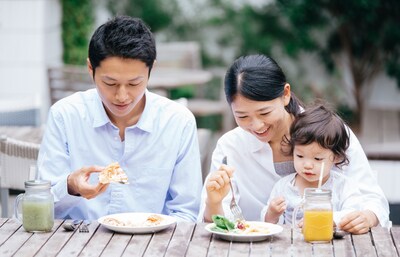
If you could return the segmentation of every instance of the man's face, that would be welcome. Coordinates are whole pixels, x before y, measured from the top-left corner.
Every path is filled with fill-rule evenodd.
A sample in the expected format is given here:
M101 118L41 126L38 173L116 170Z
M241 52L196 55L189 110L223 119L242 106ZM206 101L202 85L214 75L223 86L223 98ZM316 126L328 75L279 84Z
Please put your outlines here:
M121 120L129 120L130 117L138 115L138 103L145 100L143 98L148 82L149 69L143 61L132 59L125 59L118 57L110 57L105 59L104 59L96 69L94 79L97 89L110 120L115 123ZM93 71L89 61L89 70L93 77Z

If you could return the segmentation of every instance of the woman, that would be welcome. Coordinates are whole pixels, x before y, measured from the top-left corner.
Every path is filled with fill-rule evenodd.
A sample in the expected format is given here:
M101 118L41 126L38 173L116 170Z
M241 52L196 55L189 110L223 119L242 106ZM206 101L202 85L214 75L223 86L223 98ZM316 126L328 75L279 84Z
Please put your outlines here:
M293 164L293 157L285 154L281 149L284 136L289 134L290 127L294 119L302 110L302 103L294 96L283 72L276 62L272 58L262 55L251 55L238 58L227 71L225 79L225 92L227 100L230 105L238 127L228 132L220 138L213 153L211 171L204 186L201 213L205 221L211 221L211 215L219 214L231 217L229 203L231 198L229 182L232 181L236 198L246 220L258 220L260 211L267 203L272 187L279 178L295 172ZM343 229L352 233L358 234L367 232L369 228L377 225L390 226L388 203L376 180L361 146L354 133L350 131L350 146L346 153L350 162L342 172L358 185L363 196L363 209L347 214L338 225ZM228 165L220 165L224 155L228 160Z

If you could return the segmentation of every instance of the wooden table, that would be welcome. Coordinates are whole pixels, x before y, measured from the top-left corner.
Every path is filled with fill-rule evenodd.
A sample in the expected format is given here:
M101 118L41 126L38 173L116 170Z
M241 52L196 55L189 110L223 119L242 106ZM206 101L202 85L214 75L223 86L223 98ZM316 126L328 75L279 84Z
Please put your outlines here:
M114 233L95 222L89 225L90 233L68 232L61 227L63 220L56 220L53 231L48 233L31 233L25 232L20 223L14 219L0 219L0 256L100 256L194 256L198 257L205 256L331 256L339 257L344 256L399 256L400 244L400 227L393 227L391 231L381 228L373 228L370 233L362 235L349 235L342 239L333 240L330 244L312 244L304 242L301 235L295 232L293 238L291 228L285 225L283 232L264 241L251 243L228 242L217 238L204 229L205 223L189 223L183 222L157 233L137 235Z

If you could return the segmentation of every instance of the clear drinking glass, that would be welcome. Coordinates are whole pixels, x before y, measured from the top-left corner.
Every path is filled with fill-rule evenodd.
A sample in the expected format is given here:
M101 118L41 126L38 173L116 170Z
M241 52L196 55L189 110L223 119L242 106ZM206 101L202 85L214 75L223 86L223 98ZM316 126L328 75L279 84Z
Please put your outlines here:
M320 243L331 242L333 235L333 213L332 204L331 200L332 194L331 190L320 189L316 188L306 188L304 191L304 199L301 205L295 208L293 213L293 217L292 224L296 225L296 220L297 212L302 208L304 212L303 222L303 226L302 231L305 241L315 243Z
M30 180L25 182L25 193L18 195L15 201L15 214L16 218L20 220L23 224L24 229L29 232L47 232L52 230L54 223L54 198L50 190L51 185L50 181L38 180ZM20 203L22 206L22 215L20 212Z

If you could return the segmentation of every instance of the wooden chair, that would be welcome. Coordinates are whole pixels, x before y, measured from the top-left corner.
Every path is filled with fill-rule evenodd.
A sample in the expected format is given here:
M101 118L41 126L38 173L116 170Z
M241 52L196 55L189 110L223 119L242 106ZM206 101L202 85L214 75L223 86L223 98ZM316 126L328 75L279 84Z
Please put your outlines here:
M36 174L31 171L31 166L36 165L40 144L30 143L2 136L0 139L0 165L1 163L0 172L0 187L1 199L2 217L8 217L9 193L9 189L24 190L24 181L34 179Z
M94 87L94 83L87 70L87 66L80 66L66 65L68 66L56 67L52 67L48 68L48 80L50 100L51 105L61 99L74 93L78 91L83 91Z

